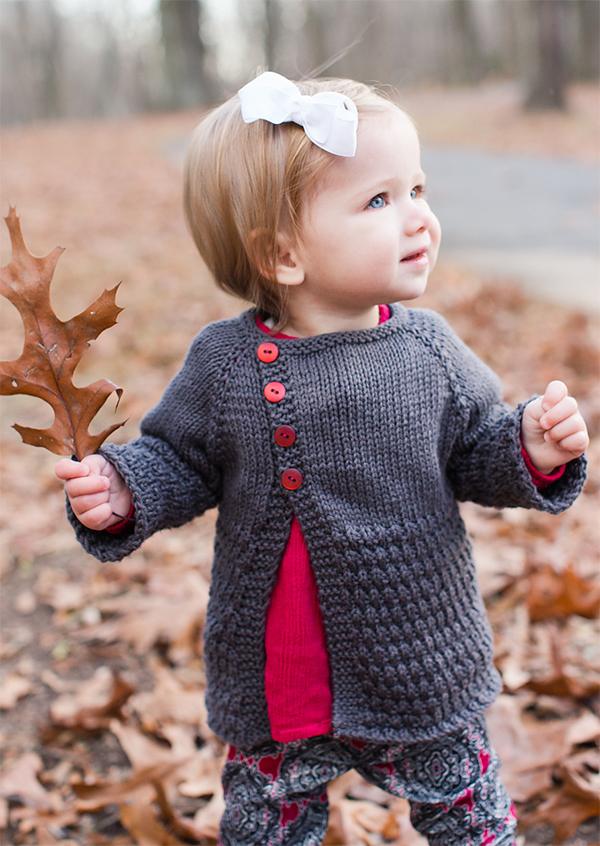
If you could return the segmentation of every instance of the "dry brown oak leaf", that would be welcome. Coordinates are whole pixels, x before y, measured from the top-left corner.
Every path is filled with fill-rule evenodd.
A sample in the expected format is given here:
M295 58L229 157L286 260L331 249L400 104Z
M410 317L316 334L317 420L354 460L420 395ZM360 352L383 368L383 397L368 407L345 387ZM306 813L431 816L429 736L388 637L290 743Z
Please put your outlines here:
M81 314L64 322L58 319L50 303L50 286L56 265L65 248L57 247L44 258L33 256L26 247L16 209L11 207L5 220L9 229L12 246L11 262L1 269L0 292L18 309L24 325L25 335L23 352L18 359L0 363L0 395L24 394L40 398L52 407L55 417L53 424L47 429L35 429L13 424L25 443L43 447L58 455L70 455L79 460L95 452L109 435L125 423L116 423L94 436L88 430L91 422L113 391L120 399L123 390L105 378L85 387L75 387L72 376L90 342L116 323L116 318L122 310L114 303L118 286L104 293Z

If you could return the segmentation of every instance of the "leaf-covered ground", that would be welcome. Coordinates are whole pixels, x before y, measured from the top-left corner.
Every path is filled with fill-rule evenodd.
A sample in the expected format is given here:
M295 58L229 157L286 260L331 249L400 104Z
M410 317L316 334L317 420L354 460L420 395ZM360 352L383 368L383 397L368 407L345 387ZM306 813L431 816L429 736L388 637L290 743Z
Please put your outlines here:
M0 796L0 827L6 844L145 844L214 843L222 805L218 774L225 748L205 724L200 638L207 595L215 514L211 512L191 525L156 537L124 563L103 566L80 551L64 518L62 489L53 474L54 455L21 444L10 424L47 425L52 421L40 402L21 396L4 400L2 420L2 682L0 688L4 758ZM550 378L563 378L579 399L591 431L590 478L579 502L560 518L517 510L501 512L467 505L463 514L473 537L482 587L496 637L496 656L506 689L489 714L492 735L504 761L503 774L518 807L523 844L597 844L598 747L600 674L597 577L600 422L598 317L530 300L513 279L480 277L456 267L439 267L421 304L441 310L461 335L501 376L510 403L540 391ZM197 330L206 322L239 312L241 305L215 290L195 253L180 214L181 150L199 115L191 112L102 123L56 123L9 129L3 133L2 204L17 204L29 249L42 256L58 244L67 247L56 272L52 303L63 320L81 311L104 290L123 280L118 300L125 308L117 326L104 334L84 358L76 379L80 385L105 376L126 389L120 412L130 419L114 440L134 437L141 416L159 397ZM598 89L574 89L570 114L522 116L502 87L486 92L431 93L408 105L430 139L496 149L531 150L591 160L598 155ZM407 804L377 791L351 772L330 787L332 810L328 844L424 844L409 825ZM19 356L24 338L16 311L3 303L1 358ZM8 238L2 233L3 265L9 258ZM107 409L97 429L115 420Z

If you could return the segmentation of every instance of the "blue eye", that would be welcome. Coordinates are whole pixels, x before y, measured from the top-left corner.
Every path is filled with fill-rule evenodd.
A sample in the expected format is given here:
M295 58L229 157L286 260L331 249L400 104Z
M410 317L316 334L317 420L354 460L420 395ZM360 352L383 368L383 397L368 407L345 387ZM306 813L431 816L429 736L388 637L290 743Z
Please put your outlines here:
M425 194L425 185L418 185L411 190L410 195L412 199L416 199L423 198Z
M379 194L372 199L369 203L367 207L374 209L380 209L384 208L387 204L386 200L383 194Z

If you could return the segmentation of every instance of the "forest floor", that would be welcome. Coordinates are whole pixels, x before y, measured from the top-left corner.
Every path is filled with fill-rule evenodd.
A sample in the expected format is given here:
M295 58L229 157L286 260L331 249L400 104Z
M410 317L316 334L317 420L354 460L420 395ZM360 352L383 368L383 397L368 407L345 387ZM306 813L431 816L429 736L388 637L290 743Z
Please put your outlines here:
M122 563L102 565L81 551L65 519L63 492L53 473L54 455L22 445L11 423L46 426L52 417L39 401L19 396L4 400L0 424L2 492L2 671L0 694L4 756L0 802L1 843L92 845L214 843L222 806L218 775L225 749L206 724L201 636L209 582L215 515L212 511L190 525L155 537ZM579 401L592 435L589 481L577 503L562 516L464 505L463 514L473 540L480 581L496 640L496 658L505 690L488 714L492 738L503 759L503 775L518 808L520 844L598 844L599 625L600 588L598 584L600 457L599 319L592 314L529 298L516 277L477 275L464 267L439 266L419 304L438 309L502 379L507 400L514 404L540 391L551 378L563 378ZM58 244L68 248L57 267L52 294L56 312L63 320L85 309L103 290L123 281L117 300L124 309L116 326L94 343L78 370L78 385L106 376L126 389L116 419L128 421L112 438L120 443L136 435L139 421L177 370L193 335L207 322L240 313L240 304L214 288L187 235L181 209L181 160L174 152L198 121L199 110L115 121L46 123L7 129L2 134L2 203L17 205L29 249L43 256ZM567 114L522 114L513 89L498 84L473 90L419 92L403 99L429 143L461 145L475 149L534 152L590 162L599 160L598 87L574 87ZM327 844L424 844L410 826L407 803L375 790L353 772L329 786L332 811ZM2 360L19 356L24 334L17 312L4 301L0 319ZM2 264L11 258L6 230L2 232ZM112 409L103 411L97 428L115 420Z

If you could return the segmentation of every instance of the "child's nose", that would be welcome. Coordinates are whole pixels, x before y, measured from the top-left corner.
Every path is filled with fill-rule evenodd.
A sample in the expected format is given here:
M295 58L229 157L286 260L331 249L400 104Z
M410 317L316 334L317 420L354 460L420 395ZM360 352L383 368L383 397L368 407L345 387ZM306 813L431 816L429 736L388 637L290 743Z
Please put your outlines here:
M434 224L435 218L428 205L423 204L418 206L413 206L410 212L405 219L405 228L406 234L415 234L419 232L429 230Z

